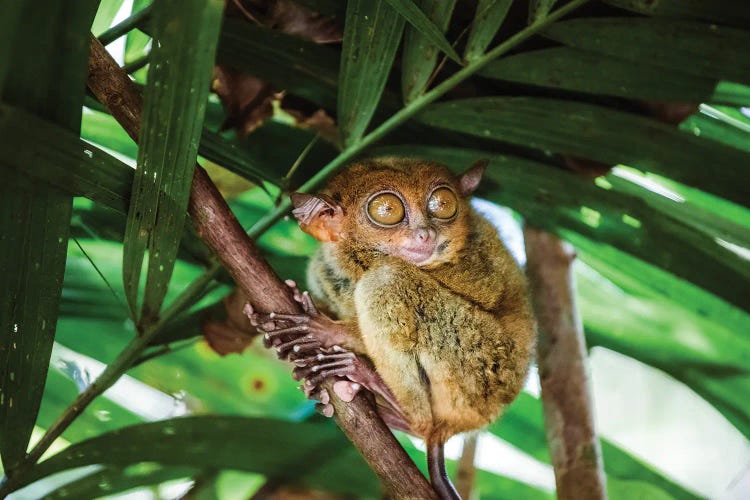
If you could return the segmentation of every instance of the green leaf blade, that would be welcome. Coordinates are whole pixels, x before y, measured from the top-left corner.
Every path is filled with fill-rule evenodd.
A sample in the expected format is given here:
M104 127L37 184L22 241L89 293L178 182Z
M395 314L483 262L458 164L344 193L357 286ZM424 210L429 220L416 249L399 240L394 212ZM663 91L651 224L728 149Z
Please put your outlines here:
M464 54L464 60L468 61L472 61L482 56L492 41L505 18L514 0L479 0L477 3L477 10L471 28Z
M24 478L25 484L57 472L81 465L102 464L124 466L147 461L169 466L183 466L200 468L230 469L261 473L269 477L333 491L355 494L378 494L379 486L376 477L346 439L332 423L296 423L263 418L208 416L197 416L163 421L126 427L74 445L43 462ZM310 453L315 453L322 460L310 460ZM346 475L347 481L341 481L342 474Z
M7 160L0 165L3 172L14 171L74 196L84 196L124 214L127 210L134 171L127 165L94 146L80 139L78 135L58 125L39 118L16 107L0 104L0 131L6 140L0 141L0 155Z
M701 0L662 0L655 2L639 0L603 0L608 4L642 14L660 17L669 17L716 22L722 24L747 28L750 24L750 4L746 2L738 2L734 0L715 0L708 2Z
M580 18L556 23L543 30L543 35L566 45L635 62L644 62L706 78L723 79L744 83L750 80L750 58L740 57L736 55L750 52L750 31L696 22L654 18Z
M123 263L123 275L128 302L134 318L151 322L158 316L173 269L185 220L188 201L218 36L223 3L216 0L192 0L189 4L175 0L158 3L154 13L155 39L144 102L144 113L138 159L126 229ZM146 250L148 250L148 269L141 313L137 315L138 305L138 289ZM187 115L195 118L188 122L183 119Z
M531 0L529 3L529 24L532 24L543 21L548 15L557 0Z
M6 176L0 190L0 268L4 281L3 292L0 296L0 452L6 475L23 461L40 406L56 327L72 208L72 196L37 183L22 174L14 172ZM7 34L0 49L6 57L0 64L0 100L58 124L70 132L77 132L80 124L89 36L88 32L99 2L88 0L69 5L50 0L24 4L2 13L16 16L7 20L25 28ZM12 165L12 169L35 168L33 160L30 165ZM0 164L8 162L4 157Z
M569 47L556 47L514 55L490 62L480 71L480 75L490 78L532 85L602 95L670 102L700 103L710 99L716 86L716 79L697 76L652 65L644 61L634 62Z
M348 2L344 35L341 69L339 76L338 111L338 121L344 144L348 146L360 140L375 112L386 84L390 69L400 42L405 23L404 18L396 13L387 2L372 2L368 0L353 0Z
M5 470L12 470L25 455L27 446L40 404L54 336L60 292L62 285L68 234L72 203L69 195L49 190L11 189L5 186L0 206L2 234L0 238L0 265L4 282L2 307L0 311L0 328L3 333L0 351L0 448ZM15 176L6 176L6 182Z
M427 87L438 59L438 46L412 25L406 26L402 59L402 91L404 103L408 103L424 92ZM420 7L426 12L429 19L443 34L447 29L457 0L421 0Z
M410 25L420 32L451 59L456 62L460 62L460 58L444 35L445 28L439 27L411 0L386 0L394 9L410 23Z

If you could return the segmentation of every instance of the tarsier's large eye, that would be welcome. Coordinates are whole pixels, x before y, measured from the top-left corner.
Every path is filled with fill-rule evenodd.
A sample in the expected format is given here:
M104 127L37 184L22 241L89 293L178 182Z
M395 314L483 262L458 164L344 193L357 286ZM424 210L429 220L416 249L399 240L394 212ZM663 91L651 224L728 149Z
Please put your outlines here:
M458 202L456 196L453 191L446 187L442 187L435 190L430 196L427 207L430 214L437 218L444 219L448 219L454 216L457 212Z
M403 203L399 197L395 194L386 192L374 196L369 202L367 208L367 212L371 220L379 224L386 225L395 225L403 220L405 212Z

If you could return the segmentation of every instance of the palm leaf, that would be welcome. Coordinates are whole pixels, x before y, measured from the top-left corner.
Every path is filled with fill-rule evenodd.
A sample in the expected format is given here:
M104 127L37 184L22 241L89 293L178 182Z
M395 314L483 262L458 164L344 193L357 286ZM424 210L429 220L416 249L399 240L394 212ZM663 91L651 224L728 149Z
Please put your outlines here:
M373 2L366 0L353 0L348 2L339 80L338 107L338 122L344 144L349 145L358 141L363 135L376 110L400 42L404 24L404 18L400 16L385 2Z
M336 109L339 66L339 53L334 49L300 38L238 20L226 19L221 34L217 57L218 62L240 69L270 82L281 89L305 98L327 109ZM400 17L393 13L394 17Z
M603 95L668 102L681 102L696 103L709 101L716 86L716 79L692 75L681 71L670 70L650 64L646 61L632 62L571 47L555 47L515 55L491 62L480 71L481 76L526 84Z
M402 60L402 91L404 103L408 103L425 91L435 68L439 52L437 44L415 27L410 25L406 27ZM447 30L456 1L423 0L420 5L436 28L441 34Z
M377 479L351 445L332 423L293 423L269 419L238 417L201 416L175 419L126 427L73 445L38 465L24 480L24 485L57 472L84 465L101 464L125 466L147 461L169 466L230 469L261 473L273 479L311 486L330 491L354 494L376 494L379 489ZM310 450L314 450L318 459L310 460ZM109 450L105 455L101 450Z
M140 137L138 168L135 175L126 229L123 274L128 302L134 317L150 323L158 316L174 265L186 215L186 211L215 52L223 3L217 0L192 0L188 3L171 0L158 4L154 13L155 43L144 102L143 126ZM142 264L148 248L148 270L141 314L137 314L137 300ZM183 116L191 116L187 123Z
M703 77L745 82L750 81L750 60L740 55L750 52L750 32L711 24L655 18L582 18L556 23L544 30L544 34L552 39L570 46L639 63L644 61L654 65Z
M467 61L472 61L483 55L486 50L492 41L505 18L514 0L479 0L477 3L477 9L473 21L464 53L464 59Z
M642 14L658 16L711 21L732 26L745 27L750 26L750 4L733 0L716 0L709 2L701 0L661 0L657 2L645 2L641 0L604 0L606 3Z
M0 142L0 155L8 161L0 165L4 171L12 170L75 196L83 196L126 214L134 171L130 167L92 145L80 140L77 134L16 108L0 104L0 128L6 140Z
M448 57L456 62L460 62L460 58L451 45L446 39L444 35L445 27L438 27L434 23L412 0L386 0L387 2L417 30L433 44L446 54ZM452 7L447 11L450 13Z
M540 21L544 20L547 16L557 0L530 0L529 5L529 24L533 24Z
M44 186L37 186L23 176L15 173L6 176L0 191L1 212L0 262L4 283L0 304L0 452L6 473L13 470L24 458L41 401L57 319L57 309L62 283L72 201L70 196ZM82 104L89 29L98 3L92 0L78 2L73 6L51 1L27 2L2 14L16 16L7 20L25 28L1 40L0 54L7 57L2 63L0 97L5 103L16 105L73 131L80 127L80 112Z
M160 467L152 465L142 466L135 465L127 468L119 467L109 467L66 484L44 495L45 500L62 500L70 498L94 498L107 497L146 486L153 486L170 481L181 479L188 479L196 474L196 470L185 467Z

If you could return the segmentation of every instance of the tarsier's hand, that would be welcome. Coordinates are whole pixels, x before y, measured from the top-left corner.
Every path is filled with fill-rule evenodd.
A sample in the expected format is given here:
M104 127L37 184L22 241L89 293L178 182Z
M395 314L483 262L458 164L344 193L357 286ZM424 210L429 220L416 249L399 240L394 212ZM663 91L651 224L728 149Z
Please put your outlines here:
M308 397L322 401L319 409L325 416L331 416L333 412L329 394L324 390L319 389L319 385L326 379L335 378L333 386L334 392L344 401L351 401L361 388L360 384L344 377L354 374L357 370L358 362L356 355L338 345L336 341L345 337L341 325L325 315L319 312L308 293L299 291L294 281L288 279L285 283L292 289L294 300L301 305L305 314L256 313L248 303L243 310L252 323L264 336L265 345L276 349L279 358L291 360L296 366L292 374L296 380L306 379L302 387Z
M333 379L333 389L336 395L345 402L352 401L358 392L364 387L381 397L388 411L383 416L393 428L408 429L408 424L402 414L398 403L388 387L370 365L355 354L339 345L347 341L348 335L342 324L319 312L308 292L300 292L294 281L286 279L285 283L292 289L294 300L300 304L305 313L299 314L256 313L248 303L243 310L251 322L263 334L266 347L274 347L280 359L287 359L295 364L293 375L296 380L305 379L301 388L309 398L321 401L317 409L326 416L332 416L334 410L327 391L319 387L324 380Z
M264 344L268 347L274 347L281 359L288 359L292 360L300 355L322 348L332 349L337 353L341 348L340 343L346 342L348 335L342 324L319 312L308 292L300 292L295 282L291 280L285 280L286 285L292 289L294 300L300 304L304 312L303 314L284 314L272 312L267 314L255 312L248 303L244 310L251 322L264 336Z

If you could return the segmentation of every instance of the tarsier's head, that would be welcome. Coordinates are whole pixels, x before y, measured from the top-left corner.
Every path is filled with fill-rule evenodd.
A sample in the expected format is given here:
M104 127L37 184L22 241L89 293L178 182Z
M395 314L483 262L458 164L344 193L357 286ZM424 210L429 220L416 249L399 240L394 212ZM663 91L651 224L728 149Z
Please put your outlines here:
M470 211L469 197L479 184L486 165L484 161L478 162L458 177L441 164L400 158L381 158L354 164L334 177L323 192L315 195L298 193L292 194L293 212L303 230L322 242L344 243L350 247L373 251L403 259L419 266L434 266L452 260L463 247L467 236L467 217Z

